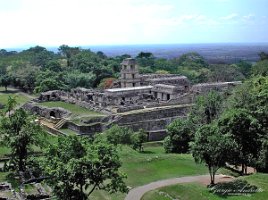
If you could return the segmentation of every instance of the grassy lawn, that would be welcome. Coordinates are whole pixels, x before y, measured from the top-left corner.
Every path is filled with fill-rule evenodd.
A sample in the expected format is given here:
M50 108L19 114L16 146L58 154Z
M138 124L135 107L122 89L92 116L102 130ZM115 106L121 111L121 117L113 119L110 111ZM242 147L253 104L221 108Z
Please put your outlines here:
M58 137L50 135L51 134L46 134L43 136L45 137L41 139L46 142L44 142L44 145L51 144L55 144L57 142L58 138ZM10 148L7 147L1 144L0 147L0 158L7 157L10 152L11 152ZM42 150L38 147L34 146L33 147L34 152L39 152Z
M8 172L0 172L0 182L5 182L6 180L6 176L10 173Z
M50 102L43 102L39 104L44 106L51 107L60 107L68 110L74 114L79 115L105 115L103 114L98 112L85 108L78 106L77 105L64 102L58 101L54 101Z
M129 147L123 146L119 152L122 163L121 171L127 174L128 178L126 180L127 186L134 187L146 184L155 181L163 179L192 175L204 174L208 173L206 167L202 165L196 165L191 155L187 154L168 154L164 153L163 147L158 144L153 143L145 147L145 153L140 153L133 150ZM109 194L105 192L95 191L91 197L92 199L97 200L123 200L126 194Z
M76 135L78 134L74 131L70 129L66 128L61 128L60 131L68 135Z
M141 153L134 151L128 147L124 147L120 153L120 157L122 158L123 165L122 170L128 175L127 184L132 187L142 185L154 181L176 177L191 175L196 174L203 174L207 173L207 169L202 165L197 165L190 154L168 154L164 153L164 148L159 146L157 147L149 147L145 148L145 152Z
M266 200L268 196L268 174L257 173L259 174L257 174L252 175L238 178L241 179L246 180L247 182L260 188L264 191L262 192L258 192L253 194L249 196L227 196L221 197L217 195L210 192L209 191L207 187L198 183L194 183L180 184L164 187L159 189L148 192L143 196L142 200L168 200L172 199L189 200L193 199L204 200L218 200L222 199L235 200L243 200L247 199L252 200Z
M4 87L0 87L0 103L5 105L7 103L8 99L9 96L14 97L16 97L17 103L20 105L22 105L31 99L30 97L21 93L18 92L20 91L13 89L9 89L9 87L7 92L6 92Z
M10 155L11 150L7 147L2 145L0 145L0 158L6 157L9 153Z

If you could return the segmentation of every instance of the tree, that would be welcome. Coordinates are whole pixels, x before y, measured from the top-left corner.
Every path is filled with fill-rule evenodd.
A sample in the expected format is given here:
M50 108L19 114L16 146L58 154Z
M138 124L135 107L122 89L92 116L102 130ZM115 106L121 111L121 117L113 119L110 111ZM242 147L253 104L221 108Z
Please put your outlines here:
M199 96L198 96L192 109L190 114L190 118L195 126L206 124L210 124L213 120L217 119L222 111L223 105L223 100L222 96L218 93L214 91L212 91L205 95Z
M14 113L8 117L3 116L1 119L0 130L1 137L4 145L11 148L10 162L16 166L19 171L26 171L27 161L28 157L33 145L38 146L42 146L42 142L41 138L43 134L42 128L35 122L33 117L29 115L23 109L19 109L14 111Z
M167 128L168 136L165 138L164 143L164 147L166 152L169 153L186 153L189 149L189 142L193 140L193 137L194 133L192 127L193 127L190 120L184 119L177 119L167 126Z
M146 132L142 129L139 130L139 131L133 134L132 134L131 138L132 142L132 146L134 150L138 150L139 152L143 151L143 143L147 141L148 136Z
M260 60L268 60L268 54L264 52L262 52L259 54Z
M154 73L159 74L169 74L169 72L165 70L158 70Z
M176 71L176 65L175 65L170 61L172 60L161 58L157 59L155 59L155 64L154 69L156 69L156 71L161 70L159 71L163 70L166 71L170 73L175 73Z
M137 62L139 66L145 67L150 66L154 66L154 64L155 58L153 54L149 52L140 52L136 57Z
M99 51L95 54L98 56L102 59L106 59L108 57L101 51Z
M105 89L107 89L112 88L113 84L116 79L114 78L104 78L104 80L103 78L98 86L98 88Z
M266 139L262 139L262 144L261 149L259 153L259 157L257 161L257 165L256 166L258 171L259 171L267 173L268 171L268 138L264 138Z
M266 59L264 60L258 61L254 66L253 64L252 71L253 75L255 76L259 75L264 76L268 76L268 60Z
M210 72L210 70L208 68L208 64L202 56L195 52L191 52L182 55L178 58L173 59L172 62L175 67L176 65L176 73L187 76L193 83L206 82L207 80L208 75Z
M242 80L244 79L244 75L241 73L240 69L237 65L217 64L212 64L214 65L210 65L209 68L211 72L208 77L210 82L222 82L235 81Z
M114 125L109 129L104 132L104 133L106 137L108 142L115 145L121 144L125 144L130 145L131 143L131 136L133 133L129 128L125 127L119 127L118 125Z
M236 165L241 165L242 169L241 174L247 174L247 166L251 166L256 164L255 162L258 157L261 145L261 139L260 141L261 131L261 126L256 118L251 115L248 110L244 109L232 109L223 114L218 121L218 125L220 129L223 134L230 134L235 142L237 147L234 149L229 149L230 157L229 161Z
M11 114L11 112L15 107L17 104L16 97L14 97L8 96L8 99L7 104L5 109L5 113L8 113L9 118Z
M81 200L86 200L92 193L96 189L104 190L113 193L118 191L123 192L127 192L127 188L123 180L126 176L118 171L121 165L116 149L113 145L109 144L102 140L92 141L84 136L83 138L76 136L68 136L66 137L60 137L57 144L49 147L42 165L46 176L49 177L46 181L53 189L53 191L59 199L74 200L80 199Z
M27 92L31 92L33 91L35 86L36 78L40 70L40 67L38 67L26 64L27 65L21 65L17 67L12 66L12 67L8 69L8 73L13 80L13 83L16 82L16 85L20 87L23 90Z
M67 66L69 66L70 68L71 64L71 57L79 53L80 52L80 48L78 47L70 47L67 45L61 45L58 49L60 54L65 57L66 57L67 61Z
M67 87L64 81L66 80L64 75L66 74L62 72L60 72L56 73L52 71L48 70L40 72L36 78L36 82L35 84L36 86L34 92L39 93L39 92L43 92L51 90L63 90L67 88Z
M232 95L228 100L228 105L229 109L246 109L253 117L257 119L262 127L262 131L263 133L267 132L268 128L268 122L267 118L268 114L268 77L257 76L247 81L246 81L240 86L239 86L234 90Z
M56 90L61 89L59 82L58 82L55 80L51 78L46 78L48 79L44 79L40 84L40 85L35 88L35 92L37 93L41 92L45 92L51 90Z
M7 91L7 86L11 84L11 80L10 76L6 75L2 75L1 77L0 75L0 84L5 87L5 91Z
M229 155L225 152L229 152L231 148L232 149L234 144L233 143L228 134L224 134L220 133L220 132L216 125L212 124L208 124L210 125L205 125L199 128L195 135L195 137L194 141L191 145L191 148L192 154L196 162L200 163L204 162L207 166L209 171L211 182L210 184L213 185L215 184L215 175L218 169L221 167L225 166L225 162L227 161L227 155Z
M49 61L46 65L45 68L51 70L49 71L58 72L62 71L62 68L59 62L55 60L53 60Z
M94 83L96 79L96 77L92 72L88 73L82 73L78 71L74 71L70 72L64 76L64 81L67 86L68 84L68 88L70 89L78 87L91 88L92 88Z
M252 64L248 62L244 61L240 61L240 62L236 64L239 70L246 78L250 77L252 70Z

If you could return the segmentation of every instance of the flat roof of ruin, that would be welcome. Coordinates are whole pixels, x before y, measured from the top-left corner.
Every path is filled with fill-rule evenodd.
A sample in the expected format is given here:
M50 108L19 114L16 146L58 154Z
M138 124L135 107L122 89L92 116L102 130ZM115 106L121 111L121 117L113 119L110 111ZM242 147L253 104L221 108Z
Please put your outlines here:
M164 77L152 78L151 81L155 81L168 80L188 80L188 78L184 76L173 76L171 77Z
M110 92L114 92L129 91L141 90L146 89L151 89L154 87L152 86L140 86L138 87L132 87L120 88L106 89L105 91Z
M236 84L240 84L243 82L239 81L234 81L230 82L219 82L205 83L201 83L194 85L193 86L193 87L206 86L216 86L221 85Z
M178 74L157 74L153 73L151 74L141 74L141 76L146 77L155 77L153 76L160 77L175 77L184 78L188 78L186 76Z
M128 58L124 59L121 63L121 65L135 65L136 64L136 60L133 58Z
M171 89L176 89L177 87L178 86L164 84L156 84L155 87L159 87Z

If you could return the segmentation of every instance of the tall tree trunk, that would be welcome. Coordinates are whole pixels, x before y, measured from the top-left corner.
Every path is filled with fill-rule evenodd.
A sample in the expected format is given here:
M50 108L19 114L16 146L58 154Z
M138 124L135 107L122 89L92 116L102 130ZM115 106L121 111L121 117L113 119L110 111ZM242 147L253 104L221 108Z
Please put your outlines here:
M241 170L241 174L244 175L244 163L241 164L242 169Z
M209 172L211 181L210 184L213 185L214 185L214 179L212 169L213 168L209 167Z
M85 196L83 194L83 186L84 185L80 184L80 191L82 195L82 197L83 199L81 200L86 200Z
M19 161L18 166L19 164L18 168L19 166L19 171L23 171L24 173L24 167L23 158L21 157L19 157Z

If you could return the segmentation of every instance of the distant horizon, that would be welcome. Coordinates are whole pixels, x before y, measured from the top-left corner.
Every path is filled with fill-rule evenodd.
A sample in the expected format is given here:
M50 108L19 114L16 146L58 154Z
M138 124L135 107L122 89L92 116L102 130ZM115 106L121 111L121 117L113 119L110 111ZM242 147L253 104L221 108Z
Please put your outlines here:
M12 50L24 50L28 49L32 47L39 46L43 47L47 49L53 48L57 48L61 46L62 45L67 45L71 47L78 47L84 49L82 48L93 47L118 47L137 46L168 46L177 45L175 46L184 45L228 45L268 45L268 42L213 42L209 43L151 43L145 44L147 43L141 44L130 44L132 43L126 44L97 44L89 45L91 44L79 45L69 45L66 43L59 45L60 46L55 45L49 46L37 44L28 45L24 45L15 47L0 47L0 49L4 49L9 51Z

